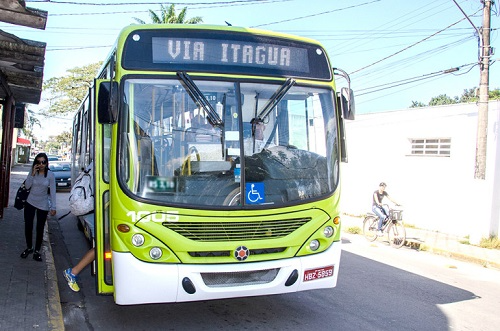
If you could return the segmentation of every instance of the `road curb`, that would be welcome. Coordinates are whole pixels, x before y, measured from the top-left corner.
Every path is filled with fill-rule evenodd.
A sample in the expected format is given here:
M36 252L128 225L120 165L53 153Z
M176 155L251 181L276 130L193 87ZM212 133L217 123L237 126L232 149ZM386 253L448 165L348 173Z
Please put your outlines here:
M500 270L500 262L497 262L486 259L468 255L463 253L449 251L449 250L439 248L426 245L426 249L422 251L427 251L431 253L448 257L458 260L477 264L481 265L486 268L496 269Z
M466 262L477 264L487 268L497 269L500 270L500 250L480 247L462 243L459 237L452 235L429 230L406 227L407 242L406 247L417 250L447 257ZM354 216L344 215L343 222L343 230L346 234L350 227L355 227L360 228L360 233L354 234L363 237L362 230L362 218L358 216Z
M44 236L44 240L46 243L45 255L46 275L47 297L47 301L46 305L48 320L48 326L50 330L59 331L65 329L64 324L59 292L58 287L56 270L48 231L49 225L47 221Z

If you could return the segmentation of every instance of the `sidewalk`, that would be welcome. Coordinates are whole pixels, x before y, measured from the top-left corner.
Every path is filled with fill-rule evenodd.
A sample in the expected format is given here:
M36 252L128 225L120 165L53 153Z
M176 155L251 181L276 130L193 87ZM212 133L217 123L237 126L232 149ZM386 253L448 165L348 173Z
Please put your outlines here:
M500 250L483 248L468 244L460 243L465 239L455 236L438 232L412 228L406 228L407 240L413 243L420 244L420 249L433 253L443 255L452 258L473 263L479 264L485 267L491 268L500 269ZM341 217L343 230L343 235L350 236L354 234L348 234L347 228L356 226L362 229L363 225L363 218L344 215ZM361 232L358 236L362 236Z
M4 218L0 220L0 271L0 330L4 331L13 330L64 330L64 326L61 309L55 268L50 243L48 236L47 227L45 233L41 251L43 262L38 262L32 259L32 254L26 259L20 258L20 254L26 247L24 236L24 221L23 210L18 210L13 207L13 201L18 188L27 175L26 168L16 165L10 178L9 207L4 209Z

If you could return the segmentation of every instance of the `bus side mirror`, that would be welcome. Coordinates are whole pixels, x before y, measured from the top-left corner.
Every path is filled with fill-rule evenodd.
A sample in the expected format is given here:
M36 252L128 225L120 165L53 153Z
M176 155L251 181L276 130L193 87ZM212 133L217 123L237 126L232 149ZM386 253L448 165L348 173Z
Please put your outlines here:
M355 110L354 95L352 89L344 87L342 87L338 97L339 98L339 102L342 112L342 117L347 120L354 120L355 116Z
M104 80L98 80L98 86L97 107L98 119L99 123L104 124L111 124L116 122L118 117L118 83Z
M347 143L345 125L345 120L354 120L355 116L355 112L354 97L352 89L343 87L345 88L341 88L341 91L337 93L338 104L341 109L342 115L339 120L340 146L340 154L341 162L348 163L347 147Z
M348 163L347 143L346 135L345 124L343 119L340 119L339 123L339 127L340 141L339 140L340 148L340 156L341 162Z

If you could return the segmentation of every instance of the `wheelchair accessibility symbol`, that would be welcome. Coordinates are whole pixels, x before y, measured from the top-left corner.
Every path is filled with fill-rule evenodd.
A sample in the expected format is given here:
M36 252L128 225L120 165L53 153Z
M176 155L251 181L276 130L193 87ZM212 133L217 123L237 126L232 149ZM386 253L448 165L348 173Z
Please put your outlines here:
M246 187L245 193L246 191L245 199L247 204L258 204L263 203L265 202L264 195L264 183L246 183Z

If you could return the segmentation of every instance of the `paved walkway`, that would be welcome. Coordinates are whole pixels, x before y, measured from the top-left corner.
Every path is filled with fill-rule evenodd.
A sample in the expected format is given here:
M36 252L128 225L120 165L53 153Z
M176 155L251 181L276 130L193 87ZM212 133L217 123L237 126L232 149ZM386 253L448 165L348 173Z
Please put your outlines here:
M28 167L16 166L12 171L9 207L4 210L4 218L0 220L0 285L0 330L5 331L16 330L64 330L64 325L57 283L57 278L48 234L47 227L42 248L43 263L32 260L32 255L26 259L21 259L20 254L25 248L23 211L19 211L12 207L16 191L26 176ZM500 268L500 250L485 249L470 245L461 244L459 238L440 233L414 229L407 229L407 236L415 241L421 242L427 251L446 255L450 257L481 264L487 267ZM353 225L362 228L362 219L348 216L342 216L344 232ZM345 236L353 236L346 232Z
M28 173L21 167L15 167L11 180L9 202L9 207L4 209L4 218L0 220L0 280L0 330L4 331L33 330L64 330L64 326L57 285L57 281L51 248L46 227L41 253L43 259L42 263L32 259L32 254L26 259L20 258L20 254L26 247L24 236L24 225L23 210L18 210L13 207L13 202L17 189Z
M407 228L406 231L408 241L414 243L413 247L418 248L419 244L421 249L433 253L444 255L453 258L483 265L485 267L500 269L500 249L488 249L468 244L464 244L466 238L461 238L456 236L438 232L411 228ZM343 228L344 233L348 235L348 228L356 226L362 229L363 225L363 218L347 216L342 216Z

